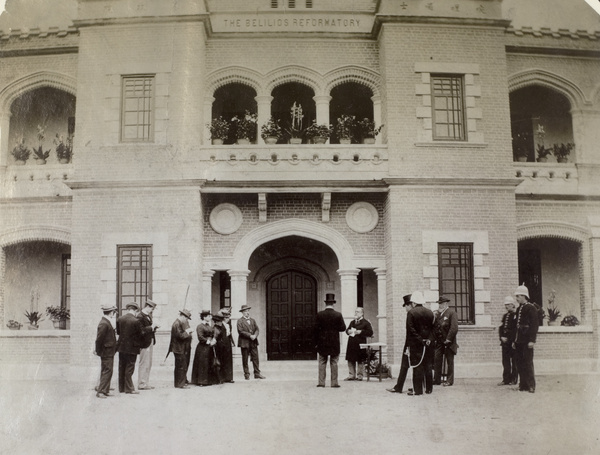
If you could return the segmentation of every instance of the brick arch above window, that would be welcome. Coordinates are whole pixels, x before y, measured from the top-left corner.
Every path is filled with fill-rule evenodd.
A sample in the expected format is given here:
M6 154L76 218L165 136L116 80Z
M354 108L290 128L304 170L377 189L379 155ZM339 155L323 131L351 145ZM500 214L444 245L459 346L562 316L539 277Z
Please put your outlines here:
M34 241L50 241L68 245L71 245L71 232L65 228L52 226L40 225L35 225L31 226L20 227L4 232L0 234L0 247L4 247L20 243Z
M320 95L324 94L323 83L323 77L318 73L307 68L293 65L280 68L270 72L264 77L268 81L266 85L266 94L270 94L277 86L287 83L294 82L303 84L310 87L314 91L315 95Z
M257 72L241 67L229 67L220 69L212 73L207 76L207 93L214 93L219 88L229 84L236 83L246 85L254 89L258 95L263 94L264 90L262 83L264 76Z
M0 112L8 113L13 102L25 93L32 90L44 87L52 87L66 92L76 96L76 79L68 75L60 73L46 71L42 71L28 75L13 82L0 91Z
M331 71L325 75L325 90L326 94L330 93L332 89L341 84L352 82L364 85L371 89L373 96L380 97L380 88L381 82L379 74L366 68L354 66L347 66Z
M508 76L508 87L510 92L526 87L536 85L542 86L558 92L567 97L571 105L571 109L576 109L591 105L591 100L587 98L583 92L576 84L564 77L549 71L535 68L516 73Z
M573 241L579 243L586 243L592 234L584 227L575 224L560 222L534 221L517 225L517 241L535 238L559 238Z

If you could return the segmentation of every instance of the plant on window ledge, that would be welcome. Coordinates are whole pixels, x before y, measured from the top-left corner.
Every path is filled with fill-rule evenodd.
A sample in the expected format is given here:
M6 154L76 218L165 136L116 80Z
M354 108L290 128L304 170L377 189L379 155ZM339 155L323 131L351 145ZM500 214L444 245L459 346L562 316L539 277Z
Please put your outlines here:
M312 123L305 131L305 135L307 139L311 140L316 144L324 144L331 134L332 130L332 126L325 124L317 124L315 119Z
M66 329L66 321L70 319L70 310L66 308L59 306L49 306L45 309L47 314L53 322L55 328Z
M239 143L242 143L239 141L254 141L256 137L257 129L257 115L246 110L244 115L240 117L236 116L232 117L232 124L235 130L235 136Z
M50 154L50 150L43 152L43 145L45 138L45 127L41 126L42 125L37 125L37 132L38 146L36 149L34 146L33 151L35 156L34 157L38 164L46 164L46 160L47 160Z
M210 131L211 137L213 144L218 145L222 144L223 141L227 139L229 134L230 126L229 122L221 116L219 116L206 125Z
M282 138L283 134L282 129L277 120L272 117L270 117L266 123L261 126L261 136L266 144L276 144L278 140Z
M540 162L545 162L547 161L547 157L552 154L552 149L544 147L544 145L542 144L538 144L536 149L537 161Z
M561 321L561 326L576 326L580 324L580 323L577 317L573 315L566 315Z
M72 154L73 136L69 135L65 141L63 136L57 133L54 142L56 145L56 152L57 158L61 164L65 164L69 163L72 158Z
M304 132L302 128L303 120L303 112L301 104L294 102L291 108L290 113L291 120L290 123L290 127L286 129L286 132L289 137L291 143L302 143L302 137Z
M557 325L557 319L562 315L558 309L554 304L555 299L556 295L556 291L552 290L548 299L548 305L547 309L548 317L548 325Z
M566 144L562 143L560 144L553 144L553 153L559 163L564 163L568 161L568 157L575 145L572 143L568 143Z
M38 328L40 322L44 320L41 313L37 311L25 311L25 315L29 321L30 326L35 327L33 328Z
M22 324L15 320L9 320L7 324L5 325L11 330L20 330L20 329L22 326Z
M15 146L11 152L15 160L16 164L24 164L30 158L31 152L25 144L24 138L21 138L15 145Z
M375 126L375 122L368 118L364 118L364 119L356 123L358 132L358 134L364 143L374 143L374 139L380 132L384 125L381 125L378 127Z
M339 139L341 143L350 143L353 138L354 140L354 132L356 128L356 121L355 116L343 115L337 118L336 123L333 128L333 132Z

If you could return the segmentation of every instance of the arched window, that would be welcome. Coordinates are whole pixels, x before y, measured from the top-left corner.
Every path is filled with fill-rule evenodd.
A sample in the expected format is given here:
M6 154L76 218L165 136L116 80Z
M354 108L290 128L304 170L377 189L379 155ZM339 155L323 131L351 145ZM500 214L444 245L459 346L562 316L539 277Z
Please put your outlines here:
M370 88L364 85L353 82L349 82L336 86L331 90L330 115L330 123L335 126L338 118L343 115L350 116L354 116L357 122L366 118L373 121L373 103L372 99L373 94ZM330 139L330 143L339 143L339 138L334 133ZM360 138L357 132L354 136L353 143L359 142Z
M295 103L297 108L301 107L302 113L301 126L296 124L296 128L304 129L311 125L312 121L316 119L316 106L313 98L315 94L312 88L300 83L290 82L278 86L273 90L271 94L273 98L271 112L272 117L279 122L280 126L284 129L284 137L280 142L285 142L298 132L293 130L291 110ZM306 142L305 138L302 142Z
M232 118L236 116L243 116L247 110L252 113L257 113L256 92L252 87L239 83L230 83L217 89L214 94L215 99L212 106L212 120L221 116L226 120L231 123ZM235 131L230 127L229 136L224 142L226 144L233 144L236 140Z

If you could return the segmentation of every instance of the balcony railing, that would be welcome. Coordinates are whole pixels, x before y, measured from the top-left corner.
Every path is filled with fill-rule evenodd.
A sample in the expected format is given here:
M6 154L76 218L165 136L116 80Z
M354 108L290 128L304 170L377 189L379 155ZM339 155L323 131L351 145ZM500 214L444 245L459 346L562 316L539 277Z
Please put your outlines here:
M574 163L560 163L520 162L514 162L515 176L524 180L517 188L517 193L526 194L532 193L535 194L577 194L578 190L578 173L577 168Z

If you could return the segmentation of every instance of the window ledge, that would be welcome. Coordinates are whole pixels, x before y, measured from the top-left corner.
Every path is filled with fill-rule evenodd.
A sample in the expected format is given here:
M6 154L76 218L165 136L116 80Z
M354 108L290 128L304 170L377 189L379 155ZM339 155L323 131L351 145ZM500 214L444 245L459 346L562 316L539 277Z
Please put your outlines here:
M540 326L537 333L593 333L593 327L588 325L581 325L577 326Z
M433 141L429 142L415 142L415 147L428 147L461 148L484 148L489 145L486 143L470 142L462 141Z
M16 330L4 329L0 331L0 338L70 338L70 330L61 330L57 329L47 330L32 330L24 329Z
M464 331L492 331L497 330L495 326L472 325L460 325L459 323L459 332Z

